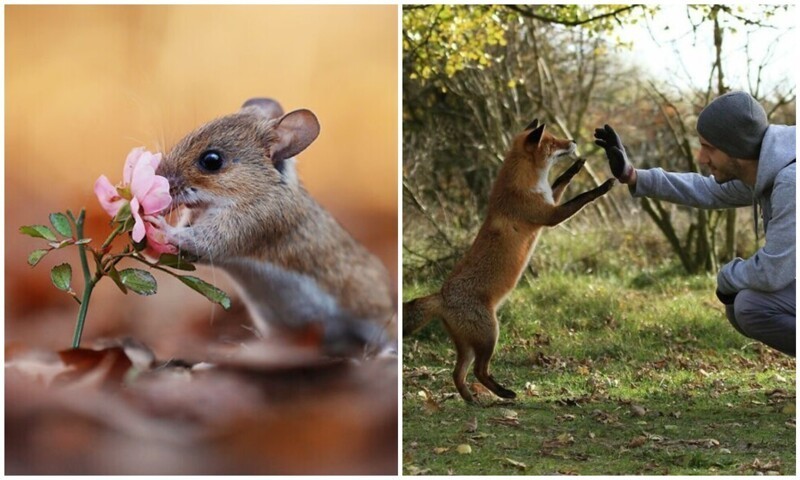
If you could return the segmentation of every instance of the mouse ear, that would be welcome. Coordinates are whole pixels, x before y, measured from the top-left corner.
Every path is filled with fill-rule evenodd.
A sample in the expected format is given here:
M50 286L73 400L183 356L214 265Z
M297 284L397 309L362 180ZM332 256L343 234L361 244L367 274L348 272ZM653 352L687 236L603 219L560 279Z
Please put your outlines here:
M283 116L277 123L274 128L276 139L270 148L270 155L273 162L278 162L294 156L298 154L308 147L317 137L320 131L320 125L315 115L311 111L304 109L293 111Z
M284 112L280 104L275 100L268 98L253 98L248 100L242 105L241 109L244 110L246 109L262 116L269 120L281 117L284 113Z

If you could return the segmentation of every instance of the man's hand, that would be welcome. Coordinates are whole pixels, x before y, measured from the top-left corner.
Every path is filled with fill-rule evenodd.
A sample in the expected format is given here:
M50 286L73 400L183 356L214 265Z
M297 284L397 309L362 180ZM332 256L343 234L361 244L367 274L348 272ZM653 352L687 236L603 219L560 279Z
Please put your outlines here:
M621 140L618 134L607 124L602 128L595 129L595 144L603 148L606 153L612 173L621 183L629 184L635 182L635 171L627 156Z

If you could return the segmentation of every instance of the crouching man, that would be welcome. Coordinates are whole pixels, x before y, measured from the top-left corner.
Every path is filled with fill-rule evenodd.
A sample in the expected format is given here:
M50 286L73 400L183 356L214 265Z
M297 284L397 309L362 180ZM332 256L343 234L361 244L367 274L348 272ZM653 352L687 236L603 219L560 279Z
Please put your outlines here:
M765 109L746 92L730 92L715 99L699 114L697 130L701 146L697 161L711 172L709 178L695 173L671 173L658 168L636 170L630 162L620 138L609 125L595 130L595 143L605 149L612 172L619 181L627 184L634 197L650 197L693 207L713 209L753 206L756 232L758 236L758 216L755 210L760 207L766 236L764 246L748 259L737 258L722 267L717 276L717 296L725 306L728 319L739 332L791 356L795 356L796 343L796 303L795 236L796 126L768 125Z

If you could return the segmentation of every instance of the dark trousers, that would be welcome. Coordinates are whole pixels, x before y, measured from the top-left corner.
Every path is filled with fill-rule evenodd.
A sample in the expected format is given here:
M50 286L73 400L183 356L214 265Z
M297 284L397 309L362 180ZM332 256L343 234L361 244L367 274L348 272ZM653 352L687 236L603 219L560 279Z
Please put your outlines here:
M788 355L795 356L796 346L796 280L782 290L769 293L746 289L739 292L736 297L733 305L726 305L726 313L730 322L739 332L748 337L759 341Z

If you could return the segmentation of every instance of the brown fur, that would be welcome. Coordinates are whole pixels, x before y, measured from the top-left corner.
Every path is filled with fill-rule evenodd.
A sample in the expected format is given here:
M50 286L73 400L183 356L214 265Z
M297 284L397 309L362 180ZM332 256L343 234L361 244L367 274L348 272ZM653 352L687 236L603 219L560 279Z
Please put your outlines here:
M579 159L550 186L545 183L552 162L550 158L556 151L574 150L574 142L556 138L544 131L544 125L537 128L529 128L515 138L491 190L487 215L473 244L445 281L440 292L404 304L403 316L404 336L413 333L434 318L441 318L455 345L457 357L453 378L458 391L464 400L471 403L474 399L466 384L467 370L474 359L475 378L500 397L513 398L515 393L501 386L489 373L489 364L495 348L499 332L496 311L516 285L529 260L542 227L557 225L573 215L589 202L608 192L613 184L612 180L563 204L558 204L569 182L582 168L584 161Z
M382 263L349 235L328 212L309 195L295 174L292 157L316 138L320 126L311 112L302 110L284 115L276 101L256 99L247 102L239 112L212 121L189 134L174 147L159 166L158 173L168 178L175 205L183 204L192 209L191 225L179 229L165 228L172 243L224 269L231 260L268 264L313 280L320 289L335 299L345 315L372 321L386 328L390 337L394 335L392 325L394 305L390 290L388 274ZM207 150L219 152L223 159L222 168L214 172L204 171L197 162ZM254 298L259 298L259 292L250 292Z

